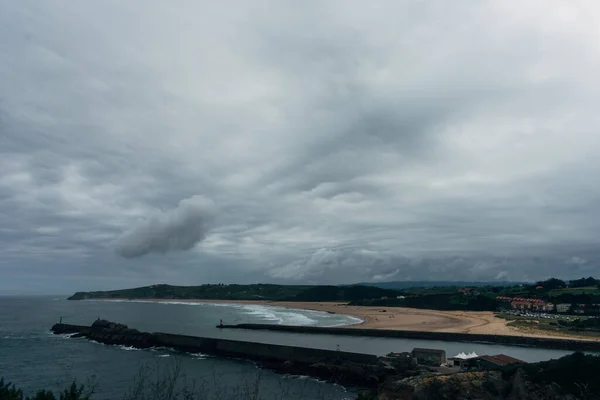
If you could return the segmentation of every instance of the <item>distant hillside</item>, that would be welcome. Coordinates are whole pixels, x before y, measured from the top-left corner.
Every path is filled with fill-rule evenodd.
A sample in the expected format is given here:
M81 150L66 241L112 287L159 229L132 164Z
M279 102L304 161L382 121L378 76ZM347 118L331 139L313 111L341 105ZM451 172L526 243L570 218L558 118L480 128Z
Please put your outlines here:
M168 299L200 299L223 300L259 300L282 301L340 301L347 302L351 301L396 296L402 293L398 291L363 285L341 286L318 286L257 284L247 285L208 284L199 286L174 286L162 284L122 290L87 292L77 292L68 300L101 299L149 299L153 298Z
M494 286L499 287L514 286L522 284L530 284L532 283L520 282L496 281L483 281L479 282L467 281L396 281L392 282L379 282L375 283L371 282L362 282L355 285L376 287L384 289L397 290L416 288L447 287L473 287Z

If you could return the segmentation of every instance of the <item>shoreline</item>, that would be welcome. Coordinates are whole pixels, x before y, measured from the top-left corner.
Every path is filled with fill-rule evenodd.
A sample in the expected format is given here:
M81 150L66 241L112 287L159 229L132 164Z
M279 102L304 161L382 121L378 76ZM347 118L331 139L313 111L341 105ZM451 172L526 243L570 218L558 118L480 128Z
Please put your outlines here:
M112 301L176 302L249 305L251 304L330 313L344 315L358 319L363 322L339 327L343 329L360 329L393 330L474 334L519 336L524 337L600 341L600 338L561 334L544 331L519 330L508 325L512 321L496 317L494 312L484 311L444 311L398 307L349 306L345 303L333 302L301 302L250 300L218 300L196 299L168 299L160 298L134 299L117 298L113 299L89 299L89 300Z

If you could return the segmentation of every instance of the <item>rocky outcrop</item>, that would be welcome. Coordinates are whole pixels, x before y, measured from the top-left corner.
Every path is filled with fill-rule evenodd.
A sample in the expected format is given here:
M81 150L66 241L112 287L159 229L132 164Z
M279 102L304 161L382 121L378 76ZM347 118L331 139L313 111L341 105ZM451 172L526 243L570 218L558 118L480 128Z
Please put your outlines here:
M52 327L52 331L57 334L74 333L73 337L84 337L104 344L108 344L129 346L142 349L154 347L159 345L152 334L141 332L135 329L128 328L128 326L104 320L98 319L90 327L62 324L57 324Z
M361 364L348 361L338 360L330 360L313 363L304 363L291 361L287 361L282 363L264 362L260 364L277 372L294 375L305 375L343 385L375 388L390 376L391 372L380 366L371 364Z
M449 375L422 374L414 377L397 379L391 378L382 383L377 390L365 391L360 394L359 399L364 400L497 400L579 400L576 396L569 394L561 394L560 387L555 384L536 385L529 381L523 371L519 369L511 377L505 378L500 371L486 371L462 372Z

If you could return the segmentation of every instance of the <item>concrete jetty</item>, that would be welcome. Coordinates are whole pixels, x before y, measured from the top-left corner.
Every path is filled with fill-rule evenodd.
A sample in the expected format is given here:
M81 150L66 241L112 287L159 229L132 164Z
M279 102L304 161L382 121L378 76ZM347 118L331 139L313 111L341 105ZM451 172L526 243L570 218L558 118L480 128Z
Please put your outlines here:
M404 330L390 330L378 329L327 327L303 326L271 325L267 324L236 324L218 326L223 329L237 329L264 330L284 332L337 335L350 336L360 336L425 340L464 342L492 343L515 346L537 347L542 348L579 351L600 351L600 341L553 338L546 338L519 336L503 335L472 334L464 333L412 331Z
M261 343L225 339L201 337L164 333L148 333L129 328L125 325L98 319L90 326L74 325L59 323L50 328L54 334L72 334L74 338L82 337L106 344L129 346L142 349L156 347L170 348L178 351L249 360L256 362L265 367L279 372L300 375L306 375L346 385L373 387L390 375L391 371L381 364L380 360L376 355L334 350L326 350L302 347Z

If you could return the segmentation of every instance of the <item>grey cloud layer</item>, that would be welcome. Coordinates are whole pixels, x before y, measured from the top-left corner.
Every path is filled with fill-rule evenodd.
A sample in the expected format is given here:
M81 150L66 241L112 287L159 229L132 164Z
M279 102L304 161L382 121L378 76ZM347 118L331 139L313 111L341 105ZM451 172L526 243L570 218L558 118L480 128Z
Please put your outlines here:
M600 186L595 184L599 151L600 58L598 30L599 6L591 2L531 1L526 4L507 2L384 2L379 5L339 2L290 4L268 1L211 3L185 2L179 7L156 1L83 3L26 0L0 3L0 272L8 278L0 284L0 291L28 291L28 281L57 292L166 281L178 283L275 280L331 283L363 280L448 278L525 279L598 273L600 221ZM184 201L200 194L214 201L219 210L213 214ZM203 215L216 217L207 231ZM68 285L56 276L70 276Z
M214 204L210 200L200 196L195 196L182 201L177 208L163 212L158 212L144 220L117 240L115 250L118 255L127 258L139 257L151 253L160 253L164 254L171 251L180 251L189 250L205 238L214 212Z

